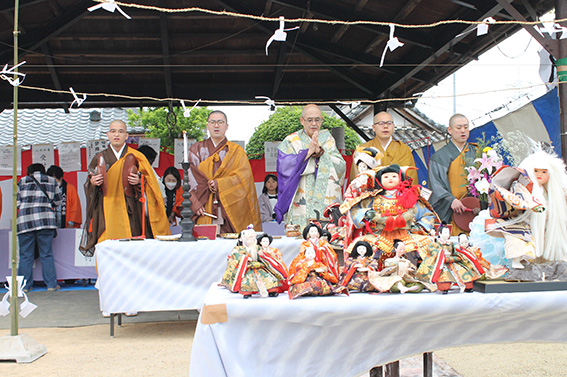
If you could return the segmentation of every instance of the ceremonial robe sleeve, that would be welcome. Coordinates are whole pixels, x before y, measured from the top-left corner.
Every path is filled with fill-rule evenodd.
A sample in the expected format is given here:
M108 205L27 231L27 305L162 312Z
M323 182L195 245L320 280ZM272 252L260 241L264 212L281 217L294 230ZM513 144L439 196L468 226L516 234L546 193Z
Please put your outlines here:
M429 201L439 216L442 221L447 222L451 221L451 204L455 198L451 193L447 174L449 162L443 162L439 155L434 154L430 161L428 174L429 182L429 188L433 191Z
M301 178L301 175L307 166L309 159L306 160L308 149L303 149L296 154L292 153L285 153L282 151L287 149L284 143L289 144L285 139L280 145L278 152L277 163L278 185L278 201L274 209L276 215L276 219L278 223L282 222L285 214L288 212L290 205L294 197Z
M395 163L401 166L410 166L415 167L415 161L410 148L407 145L400 143L399 151L400 151L399 155L393 163ZM408 171L407 176L411 178L414 185L419 184L417 172L414 168Z
M331 161L337 174L337 177L340 182L344 182L344 179L346 171L346 162L340 153L336 146L335 140L331 136L332 145L327 151L331 157Z

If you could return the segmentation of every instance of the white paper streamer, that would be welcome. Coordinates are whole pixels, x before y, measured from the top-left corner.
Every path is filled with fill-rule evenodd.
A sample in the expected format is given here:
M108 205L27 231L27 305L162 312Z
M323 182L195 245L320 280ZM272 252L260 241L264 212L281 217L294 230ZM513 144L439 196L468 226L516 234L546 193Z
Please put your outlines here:
M496 22L494 18L490 17L483 19L483 24L479 24L477 27L477 36L481 36L486 34L488 33L489 25L489 24L493 24Z
M265 99L264 103L269 106L270 111L275 111L275 101L270 98L271 97L263 96L255 96L256 99Z
M391 52L395 50L395 49L404 45L404 43L400 42L397 37L394 37L395 26L394 24L390 24L390 30L389 39L384 49L381 59L380 64L380 68L381 66L382 68L385 57L388 48Z
M0 316L5 316L9 314L10 313L9 308L10 308L10 304L7 299L9 295L7 292L0 303Z
M8 68L8 64L6 64L0 72L0 78L7 81L13 86L19 86L24 80L26 76L26 74L19 72L15 72L14 70L22 65L26 63L26 61L24 61L20 63L9 69ZM12 78L8 76L13 76Z
M494 18L490 17L486 17L482 22L484 23L478 25L475 29L472 29L465 32L459 34L454 37L457 38L467 35L476 29L477 30L477 36L481 36L487 34L489 28L489 24L493 24L496 22Z
M69 89L71 92L74 98L74 100L69 107L70 110L75 103L77 104L77 108L81 106L84 101L86 100L87 96L87 95L83 93L83 97L82 99L78 97L76 93L73 89L71 86Z
M284 16L280 16L279 19L279 27L274 33L268 40L265 47L266 55L268 55L268 48L270 45L274 40L276 41L285 42L286 40L287 35L286 31L289 31L299 29L299 26L291 28L285 29L284 27L285 23L285 19Z
M561 37L558 39L563 39L567 38L567 27L564 27L556 23L552 22L542 22L542 26L538 28L539 27L535 27L538 32L543 35L544 32L548 34L552 37L557 33L561 33Z
M187 109L185 104L183 100L180 101L183 109L183 113L184 117L189 118L190 116L191 111L200 103L201 99L199 99L193 106L191 109Z
M29 301L27 294L23 293L24 297L24 301L20 304L20 312L19 314L24 318L26 318L31 312L37 308L37 305L34 304Z
M29 301L27 294L23 290L23 286L27 283L23 276L17 276L18 292L18 297L24 297L24 301L20 305L20 315L24 318L28 316L31 312L37 308L37 306ZM2 301L0 303L0 316L5 316L9 314L10 303L8 301L8 297L12 297L12 287L9 285L13 278L10 276L6 276L6 282L5 287L9 290L3 297Z
M122 15L128 19L132 18L124 12L116 3L115 5L115 0L107 0L107 2L98 4L88 8L89 13L102 8L112 13L116 10L118 10Z

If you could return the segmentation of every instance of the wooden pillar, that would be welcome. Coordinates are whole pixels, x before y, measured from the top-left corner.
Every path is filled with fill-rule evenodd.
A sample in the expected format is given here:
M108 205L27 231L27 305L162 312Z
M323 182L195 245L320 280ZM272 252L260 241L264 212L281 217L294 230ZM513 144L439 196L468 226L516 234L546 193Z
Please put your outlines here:
M562 156L564 161L567 161L567 87L567 83L564 82L558 86L560 113L560 124L561 146ZM555 0L555 18L560 19L567 18L567 1L563 0ZM558 52L555 58L558 59L567 58L567 38L558 40ZM567 22L563 22L561 26L567 27Z

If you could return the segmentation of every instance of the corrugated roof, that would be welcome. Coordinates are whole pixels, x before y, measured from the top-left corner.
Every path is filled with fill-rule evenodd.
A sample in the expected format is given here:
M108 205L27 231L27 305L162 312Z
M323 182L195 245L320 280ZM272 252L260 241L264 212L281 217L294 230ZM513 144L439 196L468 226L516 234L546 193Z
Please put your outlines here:
M22 146L46 143L57 144L67 142L79 142L84 145L88 140L105 139L107 128L111 121L119 119L127 122L128 117L125 109L121 108L87 109L73 107L68 114L61 108L55 109L24 109L18 110L18 144ZM0 112L0 146L13 145L13 109ZM96 110L100 115L100 121L91 120L91 114ZM128 132L144 132L139 127L133 128L128 127Z

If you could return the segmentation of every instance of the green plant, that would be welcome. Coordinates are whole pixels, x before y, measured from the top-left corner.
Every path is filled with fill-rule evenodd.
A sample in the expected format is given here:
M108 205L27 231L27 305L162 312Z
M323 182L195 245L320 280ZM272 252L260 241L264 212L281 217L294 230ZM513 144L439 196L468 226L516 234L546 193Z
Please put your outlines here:
M302 107L280 107L265 121L258 126L249 141L246 148L247 155L251 159L260 159L264 153L264 142L271 142L282 141L287 135L302 129L300 119ZM360 144L360 139L356 133L351 129L347 127L341 119L328 116L327 114L323 113L323 118L322 129L331 129L337 127L341 127L345 129L345 144L346 154L350 155L357 145Z
M206 125L208 116L212 110L205 108L194 108L191 112L190 117L186 118L183 114L183 109L175 106L172 113L168 112L166 108L141 108L137 111L127 110L128 116L128 124L131 126L140 126L146 129L146 137L160 138L162 150L173 154L174 138L182 138L183 131L187 131L188 138L192 139L201 140L206 136Z

